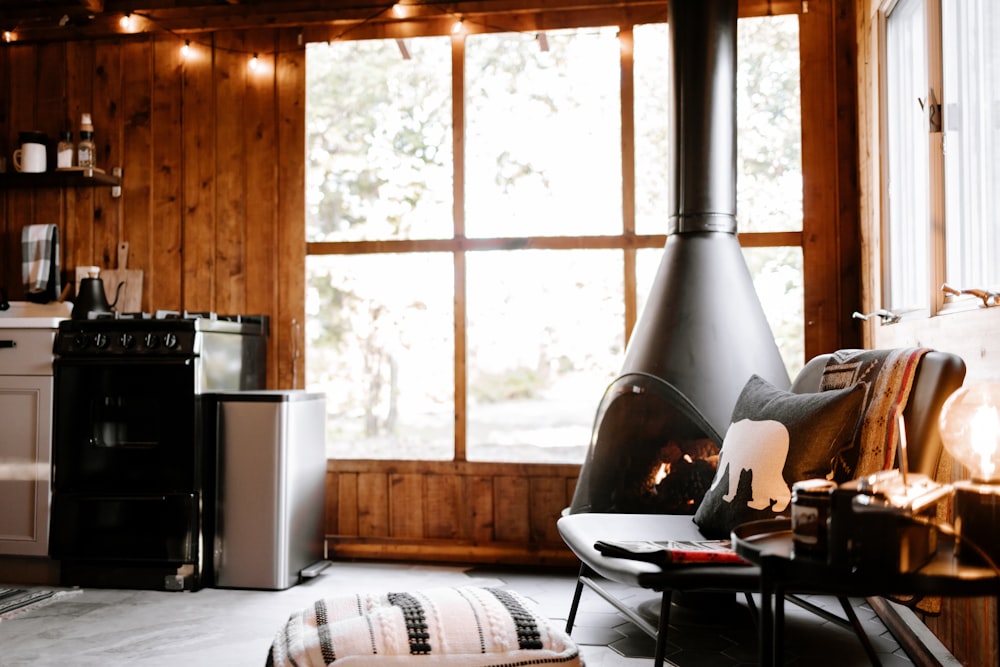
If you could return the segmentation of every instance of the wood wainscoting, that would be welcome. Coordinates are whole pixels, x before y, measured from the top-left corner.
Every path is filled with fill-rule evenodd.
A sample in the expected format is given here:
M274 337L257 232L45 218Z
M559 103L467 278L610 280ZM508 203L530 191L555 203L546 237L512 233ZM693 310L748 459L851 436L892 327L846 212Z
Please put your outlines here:
M555 522L570 503L581 466L574 464L543 464L437 461L328 460L327 473L326 532L328 555L331 559L366 559L444 562L523 564L555 566L576 566L577 560L560 539Z

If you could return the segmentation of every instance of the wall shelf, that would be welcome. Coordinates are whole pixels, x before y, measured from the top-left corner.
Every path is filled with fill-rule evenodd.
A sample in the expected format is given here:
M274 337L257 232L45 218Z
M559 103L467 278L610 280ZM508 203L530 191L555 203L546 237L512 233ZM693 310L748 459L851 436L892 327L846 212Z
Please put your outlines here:
M50 171L42 173L32 173L10 172L0 174L0 189L72 188L77 188L107 186L112 188L112 196L116 197L120 196L121 176L121 168L115 167L110 174L97 170L87 170L79 169Z

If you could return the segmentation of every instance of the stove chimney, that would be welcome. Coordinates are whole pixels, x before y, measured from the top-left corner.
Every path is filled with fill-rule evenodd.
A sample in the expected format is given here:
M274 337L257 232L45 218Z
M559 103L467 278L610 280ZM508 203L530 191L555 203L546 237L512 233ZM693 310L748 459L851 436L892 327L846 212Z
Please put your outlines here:
M737 0L670 0L668 14L674 87L670 132L674 168L667 242L648 302L635 327L626 352L622 373L643 372L658 376L684 393L720 434L725 434L738 394L753 372L784 389L789 385L788 375L758 298L736 236L736 60Z

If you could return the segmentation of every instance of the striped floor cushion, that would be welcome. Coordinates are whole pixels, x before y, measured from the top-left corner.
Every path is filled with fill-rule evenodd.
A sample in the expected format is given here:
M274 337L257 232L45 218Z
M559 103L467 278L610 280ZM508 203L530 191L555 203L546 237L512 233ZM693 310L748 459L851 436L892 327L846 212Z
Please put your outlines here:
M322 599L309 607L294 613L276 635L267 658L267 665L277 667L306 667L368 665L452 665L464 667L513 667L533 665L558 665L583 666L578 649L566 635L532 610L531 606L516 592L506 589L467 586L382 594L359 594Z

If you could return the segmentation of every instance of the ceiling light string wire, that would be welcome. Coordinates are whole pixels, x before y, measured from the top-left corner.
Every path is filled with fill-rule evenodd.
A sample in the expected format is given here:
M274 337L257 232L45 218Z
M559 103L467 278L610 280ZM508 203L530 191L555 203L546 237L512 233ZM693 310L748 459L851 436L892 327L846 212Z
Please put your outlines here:
M453 17L456 25L462 33L467 32L466 28L471 25L484 32L544 32L544 30L524 30L519 28L499 25L493 22L470 17L460 11L455 3L440 3L428 2L389 3L379 6L369 15L349 25L325 41L330 42L339 41L351 33L369 24L388 13L392 13L398 17L398 7L423 7L437 11L440 15ZM259 58L263 55L281 55L282 49L276 49L272 51L249 50L219 46L212 40L208 42L191 37L188 33L180 33L174 30L162 27L154 17L147 12L132 10L121 13L120 24L124 29L127 21L129 26L134 26L136 17L141 18L147 25L156 29L142 31L146 33L158 32L170 35L179 40L184 42L181 48L186 57L193 47L198 46L224 52ZM16 41L18 30L22 28L22 23L0 32L0 39L8 43ZM61 27L66 27L69 22L68 17L64 17L59 23Z
M267 55L276 57L285 52L277 48L270 51L255 50L251 51L218 45L212 40L208 42L191 38L185 34L160 26L153 17L146 13L133 11L127 15L132 16L139 16L150 24L155 26L159 32L168 34L179 40L184 40L184 44L181 48L186 57L191 48L197 46L227 53L251 57L251 68L256 69L254 63L258 62L261 56ZM327 41L338 41L348 34L374 21L384 14L391 12L398 3L394 3L379 7L375 12L346 27L339 33Z

